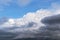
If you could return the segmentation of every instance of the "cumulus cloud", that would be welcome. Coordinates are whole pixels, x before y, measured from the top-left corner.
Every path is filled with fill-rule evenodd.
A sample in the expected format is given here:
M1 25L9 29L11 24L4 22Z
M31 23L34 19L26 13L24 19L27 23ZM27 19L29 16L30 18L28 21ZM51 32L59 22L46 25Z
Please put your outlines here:
M12 4L16 4L21 7L26 6L32 2L32 0L0 0L0 11L2 11L3 10L5 6L10 6Z
M56 21L57 24L57 18L59 20L59 18L60 16L59 15L60 15L60 12L59 12L60 10L59 9L49 10L49 9L41 9L36 11L36 12L29 12L29 13L26 13L26 15L23 16L22 18L17 18L18 19L10 18L7 21L3 21L1 22L2 24L0 26L1 29L7 32L18 33L18 36L15 37L13 37L17 39L17 38L27 38L27 37L45 37L46 39L48 37L50 38L52 37L52 38L56 38L56 36L57 36L58 39L60 36L57 36L58 34L60 35L59 33L59 30L58 29L60 28L59 25L53 23ZM47 22L49 24L50 21L52 23L52 25L46 25L42 23L42 21L41 20L43 20L44 22ZM57 15L57 16L53 16L53 15ZM2 19L5 20L5 19ZM50 16L52 16L50 17ZM48 20L50 20L48 21ZM28 35L26 36L26 35ZM54 36L54 35L56 35ZM53 21L52 20L53 20ZM51 21L52 21L52 22ZM58 26L58 27L57 27ZM31 36L32 35L32 36Z
M16 34L8 32L7 32L0 30L0 40L12 40L12 38L16 36Z
M54 15L60 14L58 11L60 10L58 9L54 11L52 11L48 9L39 9L41 10L37 10L36 12L30 12L25 15L21 18L14 19L12 18L8 19L8 21L3 23L1 26L0 24L1 28L0 26L1 29L10 28L16 28L12 30L7 30L12 32L15 31L13 32L17 31L19 32L25 30L26 31L27 30L31 30L29 31L34 30L36 30L40 28L41 26L45 26L45 24L44 24L40 21L46 17ZM21 31L18 31L19 29ZM32 25L32 23L33 23L33 24ZM31 26L31 27L30 28L30 26Z
M43 36L43 37L46 37L46 36L50 37L49 35L47 35L49 32L48 32L49 31L47 27L45 27L45 25L40 21L46 17L51 16L57 14L55 12L53 12L50 10L49 9L41 9L36 11L36 12L30 12L23 16L22 18L13 19L13 18L8 19L9 20L3 23L2 25L0 25L1 27L0 27L2 30L7 31L7 32L18 33L18 36L14 37L14 40L16 38L17 39L17 38L38 37L40 36L40 37ZM57 13L58 15L59 13ZM38 36L38 34L40 35ZM25 36L26 34L27 36ZM32 35L32 36L29 36ZM43 35L46 35L46 36ZM52 14L52 13L54 13ZM44 33L42 34L42 33ZM46 29L47 28L47 29ZM50 32L51 33L51 32ZM28 35L27 34L28 34ZM37 36L36 36L37 35Z
M60 9L60 5L58 1L58 3L56 2L55 2L51 4L52 8L56 9Z
M52 13L48 10L42 9L40 10L39 10L35 12L30 12L25 15L21 18L14 19L12 18L8 20L8 21L1 25L0 26L3 28L8 28L16 26L17 27L22 27L24 25L30 25L31 22L36 23L38 27L34 26L36 25L33 26L37 28L33 28L36 29L40 27L40 26L45 25L41 23L40 20L45 17L48 16L52 15L50 14ZM45 15L45 13L46 13L46 14Z

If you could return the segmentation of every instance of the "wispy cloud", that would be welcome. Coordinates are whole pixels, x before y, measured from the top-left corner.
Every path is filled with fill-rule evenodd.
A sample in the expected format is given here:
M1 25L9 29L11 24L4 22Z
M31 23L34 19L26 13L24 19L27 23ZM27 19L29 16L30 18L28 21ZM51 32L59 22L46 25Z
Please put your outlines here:
M42 9L40 10L35 11L37 12L30 12L25 15L21 18L14 19L12 18L8 20L8 21L1 25L4 29L5 26L5 28L8 27L9 29L10 26L13 27L15 26L20 27L23 25L29 24L31 22L37 23L39 26L39 23L41 27L42 25L40 21L40 20L46 16L47 16L51 15L50 11ZM37 26L36 28L38 28ZM47 14L44 14L45 13Z
M1 11L4 10L5 5L6 6L10 6L11 4L15 4L14 3L21 7L22 7L26 6L32 2L32 0L0 0L0 9ZM17 2L15 2L15 1L16 1Z
M5 7L6 6L10 6L10 4L11 4L13 0L0 0L0 11L3 11Z
M60 3L59 2L57 3L58 2L53 2L52 4L51 2L51 7L55 9L60 9Z
M0 5L2 6L7 5L11 5L9 4L13 1L11 0L0 0Z
M17 0L17 3L16 1L17 5L22 6L20 7L26 6L32 2L32 0Z
M23 7L27 6L35 0L0 0L0 10L3 10L5 8L3 7L9 6L13 4L18 5L18 6ZM40 1L45 2L49 2L53 0L44 0L46 1L42 0ZM54 5L54 4L53 3L53 5Z

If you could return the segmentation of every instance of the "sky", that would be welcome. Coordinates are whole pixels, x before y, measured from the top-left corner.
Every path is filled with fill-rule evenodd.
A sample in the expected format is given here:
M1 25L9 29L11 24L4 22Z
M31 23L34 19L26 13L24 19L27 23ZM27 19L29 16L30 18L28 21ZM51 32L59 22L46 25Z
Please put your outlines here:
M49 33L53 33L51 35L54 37L52 38L56 38L56 35L59 39L60 35L59 37L60 33L60 31L57 29L60 29L60 20L59 22L60 18L59 20L60 16L60 0L0 0L0 30L1 30L5 32L17 34L19 34L13 38L15 39L16 37L16 39L19 38L29 38L27 37L31 38L29 37L33 38L31 37L37 37L41 36L40 32L41 34L42 32L42 36L45 35L46 35L45 38L46 36L49 37L47 36ZM35 36L37 35L34 34L40 34L40 35ZM50 30L51 27L52 30ZM1 31L0 32L1 35ZM3 37L5 37L4 35ZM48 31L48 34L47 33ZM45 33L47 34L44 34Z
M0 18L2 17L6 17L10 18L8 17L13 18L18 18L22 17L29 12L35 12L35 11L43 8L44 9L45 9L51 6L52 3L56 2L60 2L59 0L0 0Z
M41 21L44 18L49 16L60 14L60 0L0 0L0 29L6 30L10 32L15 32L16 31L16 32L19 32L20 28L22 32L24 30L26 31L26 30L30 30L31 31L31 30L38 30L41 26L45 26L45 24L43 24ZM15 28L13 30L10 30L10 28ZM6 29L6 28L8 28ZM37 26L37 27L36 26ZM36 27L36 28L35 27ZM7 29L8 29L8 30Z
M45 24L44 24L40 21L46 17L54 15L60 14L60 1L58 0L0 0L0 29L5 30L11 32L16 32L14 31L19 32L19 30L23 31L23 30L27 31L25 30L31 30L29 31L34 30L38 30L41 26L45 26ZM12 30L10 30L10 28L15 28ZM7 28L7 29L6 30L6 28Z

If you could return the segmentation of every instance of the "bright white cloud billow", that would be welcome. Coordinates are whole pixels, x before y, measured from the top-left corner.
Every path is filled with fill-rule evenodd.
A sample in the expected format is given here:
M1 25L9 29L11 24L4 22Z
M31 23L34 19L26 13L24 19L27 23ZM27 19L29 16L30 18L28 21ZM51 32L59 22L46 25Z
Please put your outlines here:
M19 30L36 30L36 29L39 29L41 26L44 26L44 24L41 23L41 19L43 19L44 17L51 16L51 15L55 15L56 13L59 14L58 11L56 11L54 12L54 11L51 11L47 9L41 9L36 11L36 12L30 12L23 16L22 18L17 18L17 19L10 18L10 19L9 18L7 22L5 22L4 23L0 25L1 27L0 28L3 28L4 29L4 28L13 28L13 27L18 27L18 29L17 28L12 30L9 30L13 32L13 31L18 31L19 32ZM32 23L32 22L35 23L34 25L31 24L33 26L29 27L30 24L29 23ZM27 25L29 26L27 27ZM57 12L55 13L55 12ZM28 24L29 24L29 25Z

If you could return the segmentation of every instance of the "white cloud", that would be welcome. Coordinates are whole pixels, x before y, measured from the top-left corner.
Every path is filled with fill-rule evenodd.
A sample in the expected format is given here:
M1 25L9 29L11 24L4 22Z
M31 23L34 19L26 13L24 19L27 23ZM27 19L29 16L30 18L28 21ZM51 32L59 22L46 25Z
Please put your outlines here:
M35 11L37 12L30 12L25 15L21 18L19 18L15 19L11 18L6 22L1 25L0 24L1 27L0 28L4 28L2 29L7 28L20 27L9 31L11 31L11 32L15 31L18 32L16 31L20 32L17 30L23 30L21 31L26 30L31 30L29 31L34 30L36 30L40 28L42 26L43 26L45 25L41 23L41 19L43 19L43 18L48 16L55 15L55 13L54 15L55 11L54 13L51 11L47 9L41 9L39 10ZM30 23L32 23L30 22L37 23L35 24L31 27L27 26L29 27L26 26ZM55 12L58 13L58 12L59 11ZM52 13L53 13L53 14L52 15Z

